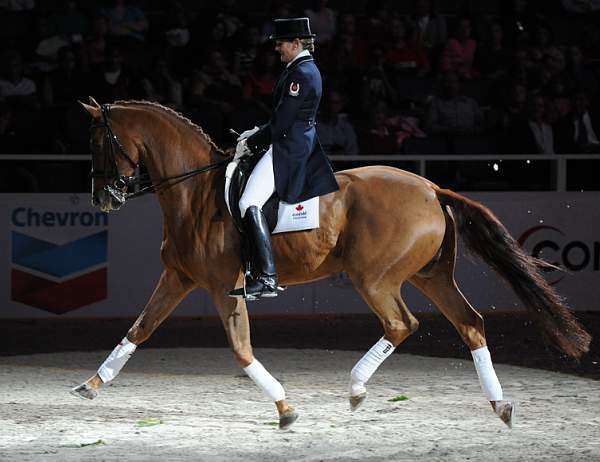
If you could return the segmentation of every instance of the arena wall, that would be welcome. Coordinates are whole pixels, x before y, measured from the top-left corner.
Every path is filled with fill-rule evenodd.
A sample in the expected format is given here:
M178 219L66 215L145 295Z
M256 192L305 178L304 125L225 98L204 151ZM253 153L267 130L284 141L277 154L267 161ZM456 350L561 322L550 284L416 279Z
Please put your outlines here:
M138 314L151 294L162 268L159 256L162 233L162 220L157 201L152 197L144 197L126 205L121 211L106 216L89 206L89 194L0 194L0 318L83 317L130 317ZM467 194L491 208L527 250L563 267L565 272L548 272L547 277L577 311L600 311L600 206L600 193L573 193L514 193ZM352 288L349 278L342 274L320 282L288 288L283 297L252 304L251 310L254 314L279 316L368 313L368 308ZM486 266L465 256L461 245L461 254L456 277L464 293L479 310L518 310L520 306L508 287ZM214 316L216 313L205 291L195 291L175 312L175 316ZM407 284L403 291L407 303L414 312L434 311L431 304Z

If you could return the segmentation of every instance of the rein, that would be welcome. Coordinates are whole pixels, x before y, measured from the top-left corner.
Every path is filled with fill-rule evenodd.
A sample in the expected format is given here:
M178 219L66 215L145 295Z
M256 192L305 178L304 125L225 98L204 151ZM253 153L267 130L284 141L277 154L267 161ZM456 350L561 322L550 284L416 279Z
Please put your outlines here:
M158 193L199 174L220 168L230 162L233 157L228 157L218 162L186 172L172 176L160 178L158 182L142 188L138 191L132 193L124 192L125 188L138 186L145 181L152 181L149 174L130 176L120 175L116 159L116 154L120 155L127 160L134 169L139 168L139 163L134 162L114 133L109 121L110 109L110 104L102 104L101 109L103 119L102 123L91 125L90 129L101 128L105 130L105 143L108 147L104 157L104 169L99 171L95 167L93 154L92 158L92 169L91 174L92 178L102 178L106 181L105 188L109 194L116 198L119 202L123 203L128 200L153 192ZM112 186L109 184L110 174L114 175Z
M152 192L159 192L186 180L198 174L217 169L229 163L232 159L232 156L215 163L180 174L169 177L161 178L159 182L145 187L134 193L127 193L127 199L134 198ZM149 175L145 174L133 177L127 177L127 186L139 184L142 181L149 177Z

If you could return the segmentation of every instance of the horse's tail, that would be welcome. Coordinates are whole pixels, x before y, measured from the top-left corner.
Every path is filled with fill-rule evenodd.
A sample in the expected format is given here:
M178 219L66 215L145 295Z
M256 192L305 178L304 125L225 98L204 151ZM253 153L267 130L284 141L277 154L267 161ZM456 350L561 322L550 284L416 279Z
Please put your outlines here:
M524 251L494 214L482 204L447 189L439 189L435 192L443 208L448 204L451 208L461 236L469 248L478 255L507 281L524 304L535 322L549 341L572 358L579 358L590 349L591 336L577 321L567 306L563 298L547 283L541 273L540 268L554 266L528 255Z

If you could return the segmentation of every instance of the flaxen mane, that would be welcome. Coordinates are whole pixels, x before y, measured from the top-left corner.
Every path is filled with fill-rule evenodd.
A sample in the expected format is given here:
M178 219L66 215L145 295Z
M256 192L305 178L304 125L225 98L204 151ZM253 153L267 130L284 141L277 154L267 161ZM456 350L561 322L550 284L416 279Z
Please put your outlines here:
M224 150L218 147L206 132L204 132L202 128L180 113L171 108L167 107L156 102L143 100L120 100L113 103L116 104L125 106L132 105L139 105L157 109L175 118L199 134L211 147L217 153L224 156L228 155Z

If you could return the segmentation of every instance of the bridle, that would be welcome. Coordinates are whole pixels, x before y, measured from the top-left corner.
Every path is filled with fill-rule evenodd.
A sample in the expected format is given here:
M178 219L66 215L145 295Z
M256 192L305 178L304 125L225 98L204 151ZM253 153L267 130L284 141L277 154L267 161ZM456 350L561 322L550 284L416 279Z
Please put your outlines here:
M109 103L101 106L102 121L91 125L90 130L99 128L104 129L104 164L100 170L96 164L95 157L92 151L92 163L91 178L103 178L105 185L104 190L122 205L127 200L152 192L160 192L172 186L188 179L198 174L217 169L229 163L233 157L228 157L213 164L169 177L160 178L157 183L153 183L134 192L126 192L125 188L130 188L138 186L143 182L152 181L148 174L137 174L133 176L121 175L117 163L117 156L123 157L137 173L139 166L127 152L113 131L109 119L111 108Z

